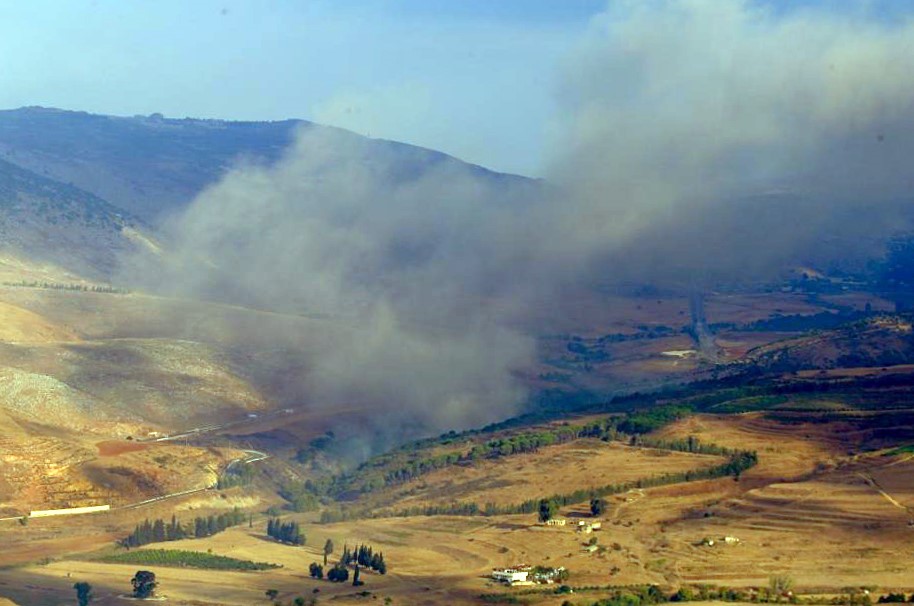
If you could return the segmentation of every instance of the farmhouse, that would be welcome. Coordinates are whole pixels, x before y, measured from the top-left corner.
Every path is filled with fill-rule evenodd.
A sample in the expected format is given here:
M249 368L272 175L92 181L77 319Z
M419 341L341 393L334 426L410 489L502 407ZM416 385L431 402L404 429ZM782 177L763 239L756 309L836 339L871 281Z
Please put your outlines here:
M492 574L493 579L511 586L519 584L525 584L529 583L528 579L529 569L523 568L506 568L504 569L493 569Z

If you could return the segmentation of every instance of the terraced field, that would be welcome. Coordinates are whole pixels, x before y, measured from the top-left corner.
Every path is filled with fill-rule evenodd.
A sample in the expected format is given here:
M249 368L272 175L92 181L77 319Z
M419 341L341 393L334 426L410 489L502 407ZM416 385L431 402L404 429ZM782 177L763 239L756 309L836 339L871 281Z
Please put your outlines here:
M453 502L474 502L482 506L488 503L508 505L543 496L585 488L597 488L608 484L628 482L667 473L680 472L711 467L725 461L722 457L634 447L592 439L581 439L568 444L544 448L539 452L479 463L469 466L455 466L430 473L393 491L388 499L401 507L443 505Z

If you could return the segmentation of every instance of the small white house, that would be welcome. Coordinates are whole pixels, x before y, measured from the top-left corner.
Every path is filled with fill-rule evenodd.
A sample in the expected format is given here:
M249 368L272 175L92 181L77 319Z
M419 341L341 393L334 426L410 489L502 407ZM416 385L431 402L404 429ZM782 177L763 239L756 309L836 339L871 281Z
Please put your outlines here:
M724 544L725 543L729 545L734 545L739 543L740 539L736 537L727 535L729 536L727 536L723 537Z
M524 583L528 582L529 571L510 568L504 569L494 569L492 572L492 578L497 581L511 585L519 583Z

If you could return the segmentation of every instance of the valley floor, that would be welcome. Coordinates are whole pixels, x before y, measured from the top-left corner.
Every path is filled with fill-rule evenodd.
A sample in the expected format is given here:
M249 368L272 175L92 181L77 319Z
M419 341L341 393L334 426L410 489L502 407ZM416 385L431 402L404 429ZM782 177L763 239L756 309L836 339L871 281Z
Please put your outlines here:
M308 539L306 547L282 546L265 537L262 518L211 537L164 544L167 549L184 549L281 564L283 568L257 572L200 571L157 567L161 590L175 604L246 606L266 602L264 592L275 587L286 602L299 595L337 604L367 603L362 589L381 599L390 596L395 604L477 604L484 593L518 593L524 589L507 590L489 580L492 568L522 564L568 567L571 587L656 583L668 589L703 583L735 587L765 587L773 575L789 575L799 592L835 592L847 586L911 590L910 568L914 498L914 460L910 455L854 454L853 444L829 424L782 424L755 414L727 416L698 415L678 421L659 432L662 437L699 436L704 442L759 450L759 464L736 481L728 478L635 491L611 498L602 529L586 536L569 527L547 527L536 523L534 515L413 517L360 520L334 524L314 524L312 513L287 516L301 522ZM0 569L0 592L21 604L52 605L71 595L74 580L87 580L95 586L99 605L120 603L117 596L127 590L136 566L87 561L73 551L106 547L129 520L122 514L90 516L73 522L34 520L26 527L6 523L0 530L5 546L0 561L10 564L51 556L52 562ZM391 571L385 576L364 572L365 587L359 589L308 578L308 564L321 561L319 550L328 537L338 546L368 543L383 551ZM561 604L566 598L545 592L521 596L530 604ZM571 521L590 518L585 505L566 508L560 513ZM601 548L590 554L582 549L591 536ZM600 597L599 591L574 596L583 603ZM202 508L212 507L212 500L194 497ZM605 470L600 480L612 482L612 472ZM739 539L734 545L721 541L726 535ZM19 535L37 542L22 543Z

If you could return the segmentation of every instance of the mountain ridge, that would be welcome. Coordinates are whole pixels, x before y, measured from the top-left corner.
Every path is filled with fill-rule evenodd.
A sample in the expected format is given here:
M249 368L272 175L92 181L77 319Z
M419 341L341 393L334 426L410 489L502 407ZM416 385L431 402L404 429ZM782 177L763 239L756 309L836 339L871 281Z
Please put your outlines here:
M190 203L196 195L217 181L240 162L271 164L280 159L301 130L320 130L342 140L362 140L371 152L384 149L393 153L399 173L408 178L441 163L464 167L477 177L498 182L536 182L526 177L498 172L459 159L439 151L390 140L370 138L342 129L299 119L275 121L236 121L200 118L167 118L160 114L127 117L35 106L0 111L0 159L49 178L76 186L152 224Z

